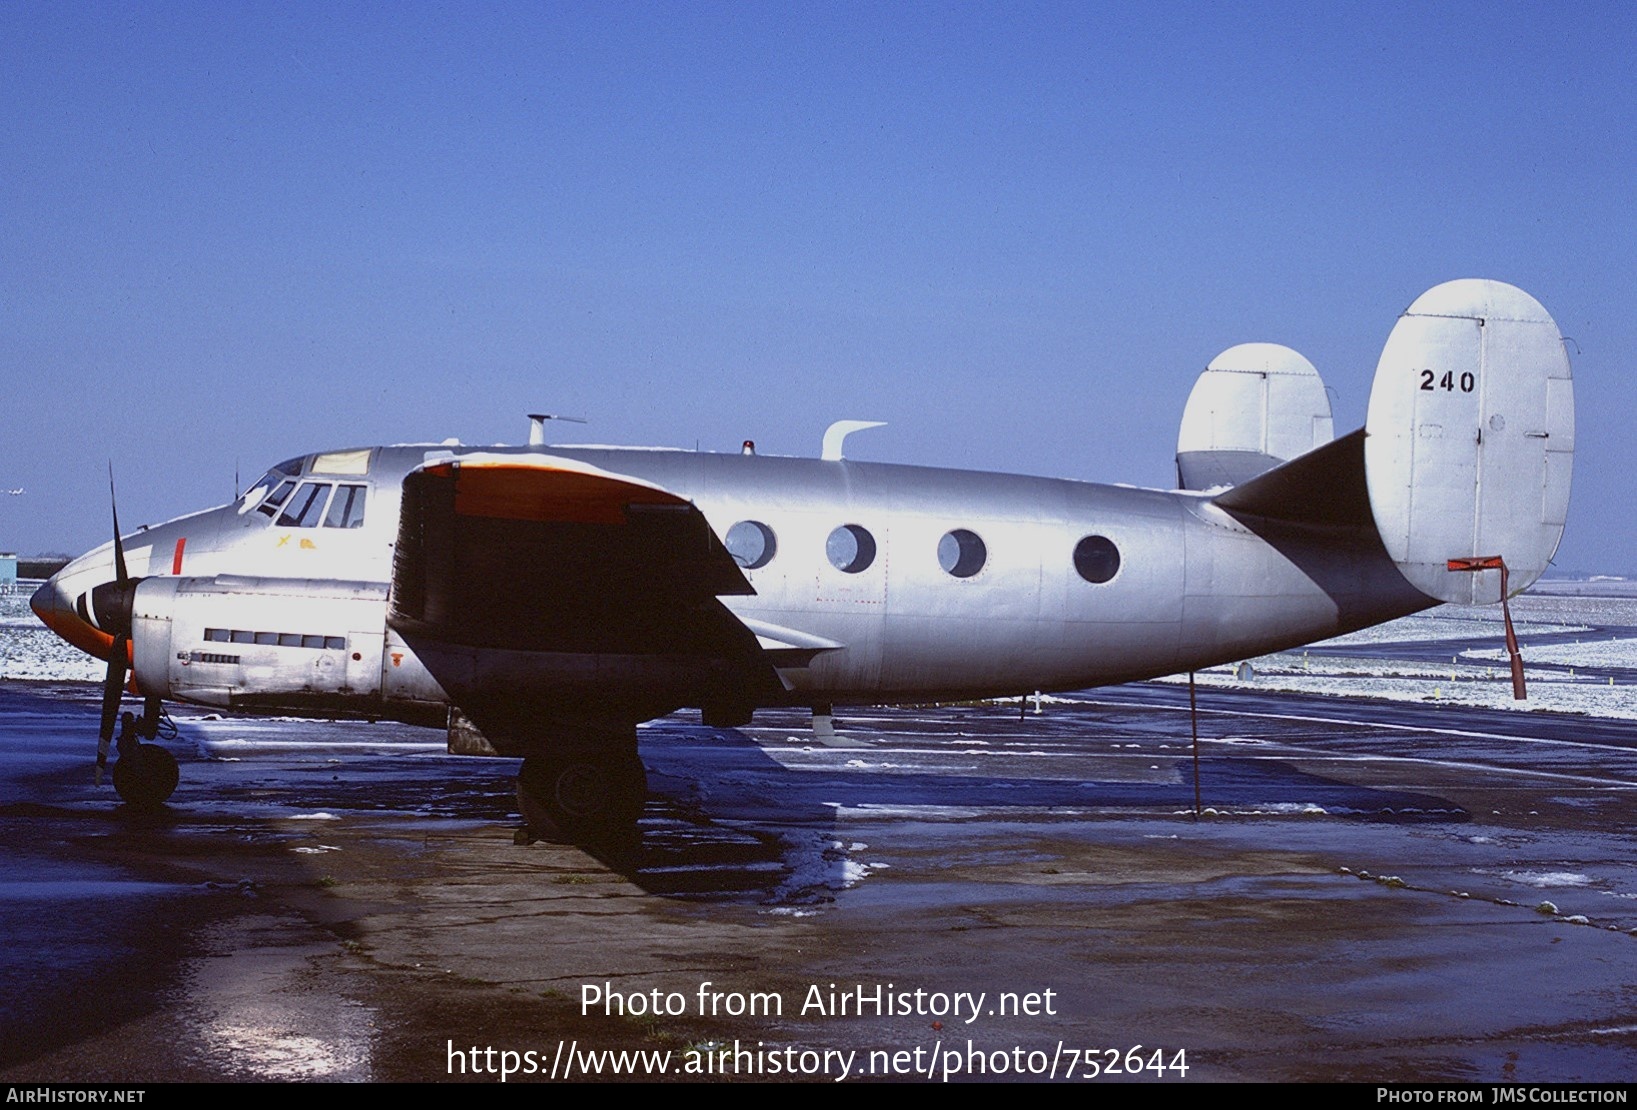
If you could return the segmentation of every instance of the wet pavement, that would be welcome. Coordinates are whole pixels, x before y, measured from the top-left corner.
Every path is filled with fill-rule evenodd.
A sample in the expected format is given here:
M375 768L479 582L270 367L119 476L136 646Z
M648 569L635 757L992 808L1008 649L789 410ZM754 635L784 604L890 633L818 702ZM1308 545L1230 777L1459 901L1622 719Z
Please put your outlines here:
M966 1077L1317 1080L1624 1081L1637 1074L1637 854L1632 845L1637 723L1222 690L1200 691L1202 818L1196 820L1186 690L1158 683L1087 692L1021 715L1015 706L871 709L837 717L846 748L816 745L800 713L761 713L746 730L707 729L686 713L641 731L651 790L637 855L606 862L568 845L514 843L513 762L443 756L441 733L385 724L227 718L177 711L182 787L162 815L134 815L90 782L98 690L87 683L0 683L0 931L0 1080L340 1079L496 1081L506 1060L528 1078L713 1070L754 1078ZM603 1049L657 1054L615 1060Z

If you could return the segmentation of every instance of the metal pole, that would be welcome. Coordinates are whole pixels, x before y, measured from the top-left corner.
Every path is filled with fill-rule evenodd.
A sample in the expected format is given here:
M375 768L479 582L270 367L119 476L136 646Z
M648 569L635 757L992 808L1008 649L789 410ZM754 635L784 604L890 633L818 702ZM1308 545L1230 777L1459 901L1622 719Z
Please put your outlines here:
M1189 682L1190 711L1192 731L1192 748L1194 779L1194 815L1197 821L1201 815L1201 797L1199 751L1199 738L1195 673L1189 671Z

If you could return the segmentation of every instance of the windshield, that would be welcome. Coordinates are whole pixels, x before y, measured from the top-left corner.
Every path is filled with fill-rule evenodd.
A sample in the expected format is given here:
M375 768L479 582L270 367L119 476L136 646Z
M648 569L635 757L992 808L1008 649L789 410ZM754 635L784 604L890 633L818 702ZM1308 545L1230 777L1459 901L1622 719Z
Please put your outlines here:
M241 499L238 510L241 514L260 504L269 492L300 473L303 459L297 458L282 462L263 475ZM285 490L284 494L287 498L289 490Z

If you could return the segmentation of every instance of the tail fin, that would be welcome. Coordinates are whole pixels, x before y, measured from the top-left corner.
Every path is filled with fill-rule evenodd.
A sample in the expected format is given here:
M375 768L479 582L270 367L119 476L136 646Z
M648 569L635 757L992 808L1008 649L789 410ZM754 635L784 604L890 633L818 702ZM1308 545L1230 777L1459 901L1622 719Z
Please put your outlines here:
M1509 592L1518 593L1539 578L1561 540L1569 497L1574 438L1573 396L1570 366L1557 325L1538 301L1515 287L1496 281L1465 279L1438 285L1415 300L1393 328L1379 361L1368 408L1364 460L1370 506L1384 546L1398 568L1416 589L1438 600L1472 604L1500 601L1500 575L1450 570L1451 561L1501 557L1509 568Z
M1508 594L1520 592L1539 578L1562 537L1569 495L1575 431L1571 371L1558 328L1538 301L1508 284L1484 280L1460 280L1437 286L1417 299L1394 326L1378 364L1364 428L1244 480L1211 500L1244 522L1262 521L1277 528L1368 529L1378 534L1382 553L1418 592L1437 601L1479 604L1501 601L1500 559L1506 563Z
M1332 440L1333 425L1328 396L1316 369L1306 358L1288 347L1267 343L1247 343L1230 348L1214 358L1195 383L1186 404L1179 431L1177 457L1179 488L1196 490L1236 485Z

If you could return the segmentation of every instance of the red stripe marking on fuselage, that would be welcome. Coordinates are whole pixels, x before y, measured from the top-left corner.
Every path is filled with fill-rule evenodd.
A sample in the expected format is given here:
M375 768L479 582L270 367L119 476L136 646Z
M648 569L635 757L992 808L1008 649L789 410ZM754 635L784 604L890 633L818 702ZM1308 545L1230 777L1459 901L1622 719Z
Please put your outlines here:
M183 559L186 537L180 537L176 540L173 557L172 575L180 576L182 569Z

